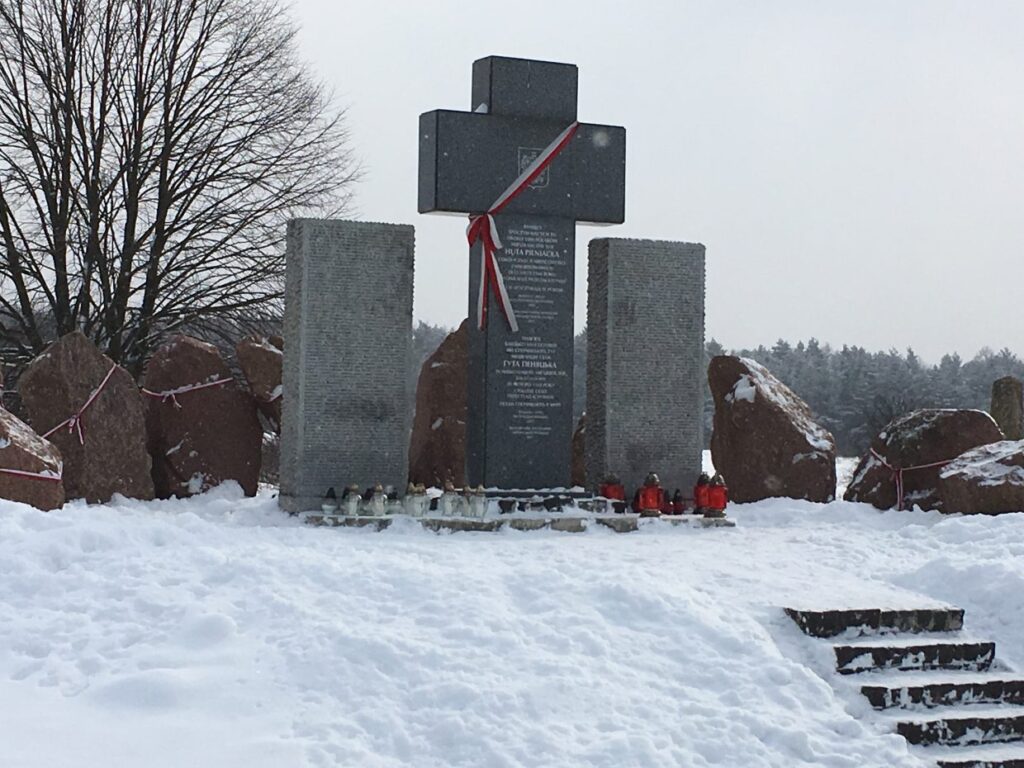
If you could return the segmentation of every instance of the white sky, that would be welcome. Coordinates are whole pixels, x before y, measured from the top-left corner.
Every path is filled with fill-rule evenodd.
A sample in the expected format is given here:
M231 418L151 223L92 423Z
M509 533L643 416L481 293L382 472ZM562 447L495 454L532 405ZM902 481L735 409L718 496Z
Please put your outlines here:
M586 321L586 243L593 237L644 237L705 243L708 263L707 334L731 348L811 338L878 349L913 347L927 362L954 350L969 358L983 346L1024 351L1024 2L991 0L716 2L589 2L449 0L292 0L304 56L348 109L353 145L367 173L357 192L358 219L410 223L417 227L416 318L455 326L467 313L468 252L461 219L416 214L417 116L434 108L468 109L472 60L493 54L569 62L580 66L579 115L583 121L624 125L627 130L626 224L612 228L578 227L576 262L576 326ZM652 312L669 296L653 296Z

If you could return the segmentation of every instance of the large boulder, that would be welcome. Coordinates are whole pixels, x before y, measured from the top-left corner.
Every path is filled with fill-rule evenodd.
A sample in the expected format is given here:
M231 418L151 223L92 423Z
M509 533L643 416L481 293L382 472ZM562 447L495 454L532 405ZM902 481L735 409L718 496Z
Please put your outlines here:
M793 392L756 361L732 356L716 356L709 365L708 378L715 405L711 450L714 465L727 481L730 498L737 502L751 502L771 497L787 497L821 502L832 501L836 490L835 442L831 434L815 422L808 406Z
M144 391L148 396L146 419L156 492L161 498L193 496L230 479L237 481L247 495L254 496L258 488L263 434L252 397L238 387L216 346L180 334L158 349L147 363L143 381Z
M844 496L845 500L869 503L880 509L918 505L923 509L942 509L942 501L938 487L941 467L970 449L1002 440L1003 435L989 414L976 410L922 409L895 419L873 440L869 451L860 461ZM897 479L902 485L902 500L897 495Z
M942 501L942 511L947 513L984 514L995 514L1011 512L1024 512L1024 440L993 442L967 451L941 469L939 475L939 491Z
M282 390L282 350L271 338L251 336L241 340L236 346L236 353L239 363L253 396L260 411L273 427L276 433L280 435Z
M111 361L82 332L74 331L53 343L24 370L19 382L19 394L31 427L57 447L63 459L63 481L67 499L82 498L91 503L106 503L115 494L142 499L153 499L153 485L150 473L150 459L146 449L146 433L142 399L130 373Z
M63 505L65 497L62 475L62 462L59 450L50 442L40 437L26 424L5 409L0 408L0 498L25 503L44 510L56 509Z
M466 419L467 409L468 321L463 321L459 328L448 335L438 348L423 364L417 385L415 413L409 451L409 478L411 482L442 487L447 481L458 487L465 484Z
M1024 385L1021 380L1013 376L1006 376L993 382L990 413L1007 440L1019 440L1024 438Z

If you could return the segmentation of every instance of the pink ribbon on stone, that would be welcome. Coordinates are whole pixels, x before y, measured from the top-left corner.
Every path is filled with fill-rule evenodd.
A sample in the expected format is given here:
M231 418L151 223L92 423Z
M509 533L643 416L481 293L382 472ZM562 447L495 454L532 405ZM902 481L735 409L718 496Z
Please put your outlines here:
M45 439L66 425L69 433L77 432L78 438L81 445L84 445L84 435L82 423L83 416L87 410L97 398L108 382L118 366L114 364L96 389L91 394L84 404L70 417L57 425L41 436Z
M886 468L892 473L893 480L896 487L897 503L897 510L902 511L904 508L904 480L903 476L905 472L923 469L939 467L943 466L952 462L952 459L924 464L898 468L893 466L880 454L874 448L870 448L870 453Z
M183 394L208 388L220 386L232 382L232 378L221 378L214 381L195 384L185 385L174 389L158 392L153 391L145 388L141 388L142 393L148 396L161 400L161 402L171 402L175 407L180 409L182 407L178 401L177 396Z
M6 468L0 468L0 474L4 474L31 479L35 479L54 482L60 482L62 479L62 469L56 474L51 474L45 471L39 473L22 470Z

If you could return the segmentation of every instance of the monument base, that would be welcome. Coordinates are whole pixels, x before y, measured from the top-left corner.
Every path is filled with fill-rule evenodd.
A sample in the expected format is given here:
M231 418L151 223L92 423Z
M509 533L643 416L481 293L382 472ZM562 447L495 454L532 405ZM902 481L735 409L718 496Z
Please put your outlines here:
M358 528L371 527L380 532L398 521L404 524L418 523L424 528L437 532L494 532L504 529L530 531L546 529L572 533L584 532L593 524L601 525L620 533L634 532L642 526L666 524L677 526L700 528L732 528L736 526L735 521L727 518L707 518L701 515L687 514L646 518L631 513L625 514L586 516L569 515L520 517L511 515L484 518L390 515L372 517L316 514L306 516L305 522L311 526Z
M278 493L278 505L281 510L290 514L297 514L320 509L324 501L323 496L308 496Z
M524 499L559 497L577 500L593 498L593 494L577 486L572 488L510 489L489 488L485 489L486 497L493 499L507 498L519 500Z

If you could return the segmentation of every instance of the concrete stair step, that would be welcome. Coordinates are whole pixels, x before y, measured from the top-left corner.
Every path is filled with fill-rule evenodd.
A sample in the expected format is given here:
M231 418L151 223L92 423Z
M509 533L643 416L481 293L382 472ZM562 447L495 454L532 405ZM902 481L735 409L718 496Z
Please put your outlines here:
M968 670L935 670L913 671L885 670L863 673L844 682L857 687L865 685L892 688L938 684L984 683L1016 680L1020 674L1002 665L1001 660L996 658L988 671L981 672Z
M931 746L915 750L916 754L926 760L934 760L939 768L1024 768L1024 746L1011 743L981 745L966 747L953 747Z
M983 642L987 639L963 631L931 633L927 632L911 634L891 634L864 636L848 640L841 638L833 643L839 645L843 644L856 645L862 647L879 647L904 648L932 644Z
M981 679L976 680L944 681L905 684L863 685L861 691L875 709L922 707L929 708L957 704L968 705L999 704L1024 705L1024 679Z
M964 610L951 607L936 607L917 609L880 609L816 610L785 609L786 614L792 618L805 634L815 637L828 638L846 634L853 636L891 632L943 632L960 630L963 626Z
M933 745L964 746L1024 741L1024 712L1018 714L1014 708L987 708L976 714L967 709L956 708L938 717L923 717L897 721L896 729L909 743L917 745Z
M842 675L877 670L929 670L936 669L985 671L991 666L995 653L995 644L991 642L938 642L933 641L917 644L904 644L882 645L867 644L835 645L836 670Z

